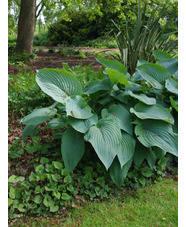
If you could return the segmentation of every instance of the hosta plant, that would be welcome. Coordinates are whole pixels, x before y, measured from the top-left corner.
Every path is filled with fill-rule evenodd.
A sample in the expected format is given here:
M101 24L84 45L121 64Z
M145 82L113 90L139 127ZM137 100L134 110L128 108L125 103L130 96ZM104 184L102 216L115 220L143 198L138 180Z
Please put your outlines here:
M177 104L178 93L177 70L177 59L173 59L169 54L161 51L154 51L154 55L158 61L155 65L146 61L138 61L138 65L134 75L130 75L123 64L115 60L109 60L100 58L96 59L107 68L104 70L105 78L102 80L93 80L83 87L76 77L70 71L54 69L42 69L37 71L36 80L41 89L55 101L52 106L34 110L33 112L22 119L22 124L26 125L22 134L23 140L34 132L41 123L48 121L48 127L57 130L63 128L67 128L61 132L61 150L62 156L66 169L70 172L74 170L86 151L85 148L86 143L90 143L99 158L109 173L114 183L120 188L132 163L139 167L145 159L149 166L153 169L157 159L159 159L168 153L178 156L177 144L178 140L177 131L177 113L178 109Z

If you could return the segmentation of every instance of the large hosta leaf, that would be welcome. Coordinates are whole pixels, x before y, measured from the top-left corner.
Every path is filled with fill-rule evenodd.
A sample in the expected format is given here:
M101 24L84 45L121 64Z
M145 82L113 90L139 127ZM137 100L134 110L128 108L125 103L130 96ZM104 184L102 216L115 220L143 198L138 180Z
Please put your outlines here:
M88 132L86 131L88 130L90 126L97 124L98 120L98 117L95 113L91 118L83 120L81 119L77 119L70 117L68 117L69 124L76 130L82 133Z
M106 90L107 91L111 89L112 87L111 82L109 77L101 81L99 80L92 81L84 88L83 92L86 94L90 94L94 93L98 91Z
M121 133L119 126L111 119L102 119L98 121L97 125L93 126L92 125L85 136L85 140L90 142L94 148L98 156L107 169L109 168L113 160L117 153L120 149L122 136Z
M81 84L72 74L72 73L62 70L54 69L42 69L37 71L36 80L36 81L40 87L46 94L50 96L55 100L62 103L65 103L66 97L72 95L81 95L82 93L82 88Z
M105 109L102 110L102 117L104 118L108 118L112 119L119 125L120 129L121 129L132 135L133 131L132 122L130 115L130 114L123 106L115 104L114 104L109 107L109 110Z
M135 165L140 166L145 159L146 159L151 169L153 169L155 165L156 161L156 156L154 152L151 148L148 148L144 146L138 141L137 141L134 155L133 156L133 160L135 164Z
M157 105L152 105L150 106L142 103L138 103L135 107L130 109L130 112L135 114L138 118L143 119L156 119L165 121L169 123L174 124L174 119L173 117L168 110L160 105L156 104Z
M74 118L81 119L87 119L94 115L91 113L91 109L87 104L83 97L79 96L73 96L71 97L67 97L66 100L66 110L67 116L70 116Z
M166 81L165 87L168 89L166 90L168 90L172 93L179 95L178 94L178 82L175 80L171 78L167 80Z
M26 125L22 133L22 139L23 141L34 132L35 132L35 131L39 125L40 124L34 124L30 125Z
M124 132L122 132L121 148L117 154L121 167L122 167L131 159L133 155L135 150L135 146L136 142L134 138L130 135Z
M116 70L121 73L125 75L127 72L127 70L125 66L120 62L115 60L111 60L100 58L96 58L97 61L105 66L110 69Z
M156 120L145 120L143 121L135 127L135 133L139 141L145 146L150 148L151 147L156 146L167 152L172 154L176 156L178 155L178 135L173 132L172 127L171 125L165 122Z
M106 69L107 72L109 76L112 83L113 84L120 83L127 86L132 86L128 81L124 74L119 72L116 70L110 69Z
M22 124L30 125L32 124L37 125L35 124L40 124L50 119L51 118L56 114L57 110L58 109L47 107L49 108L43 108L34 110L33 112L25 117L21 120Z
M168 60L162 60L157 63L157 64L162 66L166 68L170 74L171 75L173 75L178 72L178 60L176 59L172 59Z
M170 78L170 75L167 69L160 65L155 64L151 63L146 63L148 64L144 64L137 67L137 69L141 76L146 80L154 87L158 89L163 89L163 85L164 85L166 80Z
M152 53L153 51L153 56L154 56L159 60L169 60L173 59L171 55L166 52L158 50L153 50Z
M83 135L72 128L68 128L64 133L62 137L62 144L61 149L62 155L66 169L70 172L73 170L81 159L84 153L85 149L85 144L84 140Z
M155 98L151 98L145 95L146 94L141 94L137 95L139 94L135 94L131 91L128 91L128 93L130 96L135 98L148 105L152 105L156 104L156 99Z
M68 124L68 123L67 119L61 116L61 117L56 118L50 121L47 125L50 129L58 129L66 127Z
M110 176L114 183L115 183L120 189L127 175L129 169L132 163L132 160L130 160L121 168L120 164L117 157L116 157L113 162L109 169Z

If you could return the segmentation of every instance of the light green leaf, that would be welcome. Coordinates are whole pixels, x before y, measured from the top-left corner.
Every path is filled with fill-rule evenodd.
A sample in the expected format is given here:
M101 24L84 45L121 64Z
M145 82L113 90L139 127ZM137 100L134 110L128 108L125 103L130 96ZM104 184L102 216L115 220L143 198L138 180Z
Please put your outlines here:
M54 116L56 114L57 110L58 109L47 107L49 108L43 108L34 110L33 112L25 117L21 120L22 124L29 125L36 125L36 124L38 125L48 120Z
M114 183L115 183L120 189L127 175L129 169L132 163L132 160L130 160L121 168L120 164L117 157L116 157L113 162L109 169L110 176Z
M131 91L128 91L128 93L130 96L135 98L148 105L152 105L156 104L156 99L155 98L151 98L145 95L146 94L141 94L139 95L135 94Z
M176 102L171 96L170 98L171 105L178 113L178 107Z
M167 109L158 104L149 106L145 104L141 103L138 103L135 107L130 109L130 112L135 114L138 118L143 119L153 119L162 120L171 124L174 124L174 119L173 117Z
M64 200L70 200L72 198L66 193L62 193L62 197L60 197Z
M40 87L46 94L50 96L55 100L61 103L65 103L65 100L67 96L74 95L81 95L82 93L82 88L81 84L77 79L76 77L72 75L72 73L63 70L55 69L39 69L36 76L36 81Z
M64 133L62 137L62 144L61 149L62 155L64 162L66 169L67 167L68 172L71 172L76 166L81 159L84 153L85 149L85 145L83 137L83 135L72 128L68 128Z
M58 199L60 199L61 195L59 192L55 192L54 190L53 195Z
M94 93L98 91L109 91L112 87L110 78L108 77L101 81L99 80L92 81L89 83L88 84L84 89L84 91L83 89L84 94L90 94Z
M109 77L110 77L111 83L112 81L112 84L120 83L127 86L132 86L128 81L123 73L121 73L116 70L110 69L106 69L107 72Z
M18 177L14 175L11 175L8 180L9 183L16 183L20 181L21 181L21 182L25 180L25 178L20 176Z
M167 80L166 81L165 87L167 88L168 92L169 91L173 93L178 95L178 82L175 80L171 78Z
M40 195L36 195L34 199L32 200L37 204L41 204L42 203L42 199Z
M66 100L66 110L67 116L70 116L74 118L81 119L87 119L93 116L93 113L91 113L91 109L87 104L85 100L80 96L77 96L73 97L68 97Z
M156 120L145 120L135 127L135 133L139 141L145 146L150 148L151 147L156 146L167 152L172 154L176 156L178 156L178 138L177 134L173 133L172 126L169 124L165 122Z
M61 162L53 161L52 163L54 167L54 168L58 169L62 169L63 167L62 163Z
M49 122L48 122L47 126L51 129L58 129L66 127L68 124L68 123L67 119L61 116L62 117L56 118L54 119Z
M53 205L51 206L50 207L50 212L55 212L59 210L59 206L55 206Z
M93 116L88 119L85 120L72 118L73 117L68 117L69 124L76 130L79 132L83 133L88 132L86 131L90 128L89 127L96 124L98 120L98 117L95 113Z
M13 200L9 198L8 199L8 207L10 207L14 200Z
M113 119L118 125L120 128L121 129L132 135L133 134L133 130L132 121L130 115L130 114L123 106L115 104L114 104L109 107L109 110L103 109L102 112L102 117L105 118Z
M107 169L109 168L116 155L120 148L122 136L121 133L119 126L111 119L102 119L100 120L99 120L96 126L91 126L85 136L85 140L90 142L94 148L98 156Z
M110 69L116 70L121 73L126 74L127 72L127 70L125 66L120 62L116 60L111 60L100 58L96 58L97 61L105 66Z
M144 64L137 67L137 69L141 76L146 80L154 87L158 89L163 89L164 85L166 80L170 78L170 75L167 69L160 65L155 64L151 63L146 63L148 64Z
M64 179L64 183L71 183L72 181L72 179L70 175L67 175Z

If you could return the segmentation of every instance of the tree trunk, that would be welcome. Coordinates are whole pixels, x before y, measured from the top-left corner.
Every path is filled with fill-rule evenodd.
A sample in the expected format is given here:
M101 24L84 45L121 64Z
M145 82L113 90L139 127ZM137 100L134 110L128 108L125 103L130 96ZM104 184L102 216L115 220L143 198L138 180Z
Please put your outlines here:
M16 50L17 53L21 53L21 52L25 51L29 54L33 53L32 52L32 49L33 39L35 27L36 20L35 15L36 1L34 0L21 0L21 6L19 18L18 27L18 34Z

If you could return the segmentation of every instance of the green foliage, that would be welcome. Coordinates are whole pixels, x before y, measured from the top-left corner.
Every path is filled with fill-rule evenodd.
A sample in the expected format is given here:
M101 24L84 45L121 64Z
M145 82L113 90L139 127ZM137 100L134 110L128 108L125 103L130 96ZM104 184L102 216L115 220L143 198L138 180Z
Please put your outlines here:
M161 27L160 19L165 17L167 12L167 6L163 7L160 11L157 5L152 11L148 18L147 15L148 6L147 2L141 9L140 0L139 2L138 14L133 28L129 27L129 21L126 20L124 24L120 26L113 21L115 25L115 35L120 53L121 60L126 67L128 67L128 71L132 74L134 73L137 65L137 60L144 60L152 62L154 61L154 57L152 55L152 50L160 50L165 51L169 53L174 53L174 50L177 50L178 45L178 41L175 36L172 40L171 35L178 31L167 32L166 25Z
M8 97L9 101L8 106L9 104L9 109L10 111L14 111L16 113L21 113L24 115L32 111L35 107L36 106L43 106L52 104L51 100L41 91L35 81L35 69L28 71L18 72L17 75L13 74L9 74L9 82L8 91L9 95Z
M49 53L55 53L55 48L54 47L50 47L48 50Z
M67 70L46 69L38 70L36 77L36 81L42 90L56 101L51 107L45 109L53 114L43 114L42 121L50 119L56 111L58 116L65 118L68 122L68 128L62 136L62 143L61 150L65 166L69 172L73 170L83 155L84 151L85 142L90 142L97 155L110 174L113 180L120 188L133 161L140 165L145 158L153 171L157 158L155 152L157 147L166 153L170 153L176 156L178 155L177 147L178 145L176 130L176 123L174 127L172 126L177 118L177 113L171 106L170 95L176 100L178 94L172 93L172 89L166 86L167 82L171 79L178 83L173 74L169 73L168 69L159 65L161 63L154 64L145 62L145 64L138 64L137 71L141 79L136 81L134 76L130 81L131 76L120 62L103 59L96 59L106 67L105 77L102 81L98 80L89 83L83 87L74 74L70 72L69 67L65 66ZM26 126L33 125L35 121L41 117L44 108L38 110L39 116L35 111L27 116L22 121ZM76 153L71 162L72 157L71 152ZM42 122L38 121L38 124Z
M47 46L48 40L49 42L47 35L47 33L40 33L36 35L34 35L33 44L33 46Z

